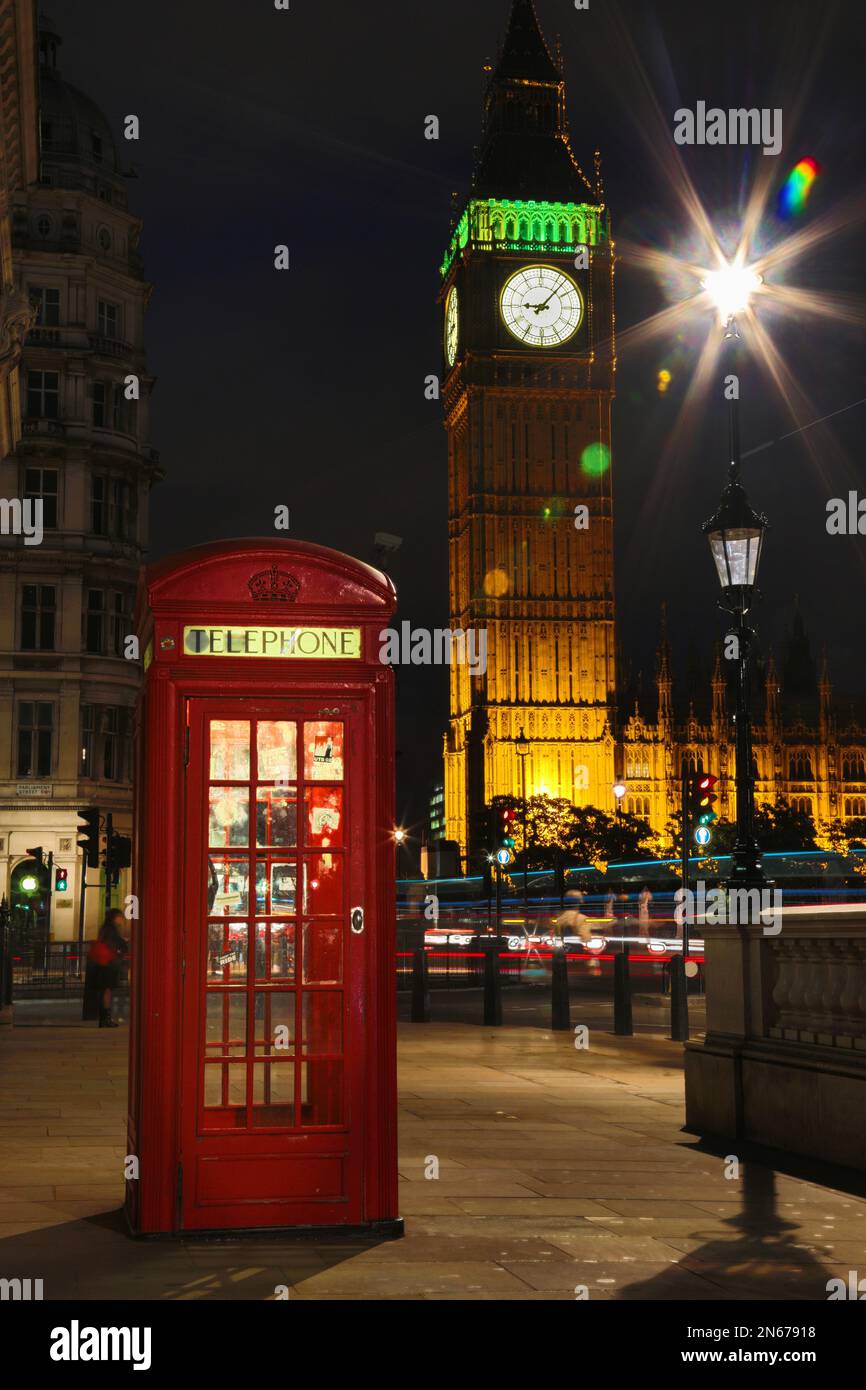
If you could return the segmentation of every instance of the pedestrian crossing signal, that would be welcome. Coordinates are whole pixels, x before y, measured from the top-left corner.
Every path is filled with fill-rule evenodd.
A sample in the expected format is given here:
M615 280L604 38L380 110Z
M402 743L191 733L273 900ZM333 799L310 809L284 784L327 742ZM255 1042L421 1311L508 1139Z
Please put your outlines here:
M59 893L68 891L68 869L59 866L55 871L55 891Z

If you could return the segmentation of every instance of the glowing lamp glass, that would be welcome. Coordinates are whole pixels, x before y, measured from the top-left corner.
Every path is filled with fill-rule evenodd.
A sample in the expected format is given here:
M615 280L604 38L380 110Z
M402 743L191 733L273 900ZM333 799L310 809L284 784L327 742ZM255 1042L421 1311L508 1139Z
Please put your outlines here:
M762 283L762 277L747 267L729 265L707 274L702 284L717 309L722 323L727 324L731 318L745 311L751 297Z
M720 583L723 588L738 587L754 587L761 548L762 532L760 528L738 528L711 533L708 538Z

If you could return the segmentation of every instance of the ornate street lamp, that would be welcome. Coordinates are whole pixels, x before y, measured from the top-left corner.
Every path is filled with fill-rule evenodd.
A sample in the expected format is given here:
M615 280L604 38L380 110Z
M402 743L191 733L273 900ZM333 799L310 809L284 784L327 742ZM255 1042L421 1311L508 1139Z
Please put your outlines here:
M528 849L527 826L526 775L526 761L530 751L530 744L521 726L516 742L516 751L520 762L521 774L522 820L524 861L523 890L524 913L526 913L528 905Z
M720 606L734 617L734 626L728 637L736 640L734 655L737 661L736 716L736 781L737 833L728 883L730 887L766 887L761 864L761 852L754 833L754 790L749 673L749 662L755 634L746 621L756 593L756 583L767 519L751 508L740 478L739 393L737 388L729 395L729 478L716 512L704 525L722 591ZM760 278L746 270L729 267L703 282L717 304L731 352L739 340L734 314L747 307L749 294L760 284Z

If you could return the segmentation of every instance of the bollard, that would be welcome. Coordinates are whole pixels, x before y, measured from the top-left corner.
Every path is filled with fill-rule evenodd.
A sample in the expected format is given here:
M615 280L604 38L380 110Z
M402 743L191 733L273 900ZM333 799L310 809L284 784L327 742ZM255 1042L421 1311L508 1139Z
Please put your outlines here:
M502 1026L502 1016L501 983L499 965L499 937L494 937L487 942L484 966L484 993L483 1022L484 1026Z
M414 950L412 976L410 1021L414 1023L426 1023L431 1021L431 1014L427 958L425 948L420 946Z
M619 951L614 958L614 1035L634 1036L629 963L629 942L622 938Z
M687 981L685 974L685 962L682 954L678 954L671 960L670 969L671 1004L671 1039L677 1041L689 1041L689 1031Z
M569 990L566 947L561 943L557 943L554 947L552 960L551 1003L551 1027L553 1031L571 1031Z

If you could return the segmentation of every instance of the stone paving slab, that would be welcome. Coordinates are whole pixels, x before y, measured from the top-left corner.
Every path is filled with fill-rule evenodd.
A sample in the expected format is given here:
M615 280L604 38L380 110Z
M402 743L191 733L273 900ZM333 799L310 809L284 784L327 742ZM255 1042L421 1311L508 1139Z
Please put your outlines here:
M584 1287L592 1300L826 1299L826 1280L866 1266L866 1200L744 1162L738 1180L725 1179L723 1159L698 1148L694 1137L683 1133L682 1048L658 1032L620 1040L593 1025L589 1050L575 1050L571 1036L532 1028L441 1024L400 1026L400 1198L407 1231L404 1240L367 1246L330 1239L327 1244L251 1238L242 1242L206 1242L193 1237L164 1242L134 1242L116 1216L122 1197L126 1099L126 1033L84 1027L7 1028L0 1033L0 1277L43 1277L49 1298L189 1301L274 1298L277 1285L289 1285L291 1297L331 1301L384 1300L573 1301ZM431 1154L439 1161L438 1179L424 1174Z

